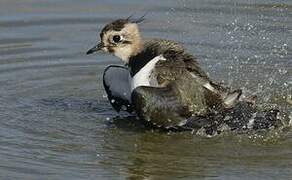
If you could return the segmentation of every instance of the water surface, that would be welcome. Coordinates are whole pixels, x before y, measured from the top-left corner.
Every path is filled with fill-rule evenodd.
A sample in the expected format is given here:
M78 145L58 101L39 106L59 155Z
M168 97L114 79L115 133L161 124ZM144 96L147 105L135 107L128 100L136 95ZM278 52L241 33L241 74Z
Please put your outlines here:
M290 0L276 1L263 0L253 1L236 0L202 1L183 0L179 1L149 1L145 2L125 0L121 1L101 1L29 0L20 2L16 0L1 0L0 5L0 173L1 179L172 179L176 178L187 179L292 179L292 134L289 128L283 131L252 135L240 135L230 134L209 138L193 135L189 133L164 133L145 130L130 124L110 124L111 119L116 115L106 99L101 80L103 70L107 65L120 63L115 57L104 54L86 57L85 53L98 39L98 32L106 23L121 17L126 17L133 13L141 15L148 11L147 20L140 26L144 37L159 37L183 42L190 52L196 55L200 63L212 78L235 88L243 88L246 95L255 94L259 95L259 103L263 108L274 107L281 109L286 119L291 118L292 72L291 38L292 34L292 4Z

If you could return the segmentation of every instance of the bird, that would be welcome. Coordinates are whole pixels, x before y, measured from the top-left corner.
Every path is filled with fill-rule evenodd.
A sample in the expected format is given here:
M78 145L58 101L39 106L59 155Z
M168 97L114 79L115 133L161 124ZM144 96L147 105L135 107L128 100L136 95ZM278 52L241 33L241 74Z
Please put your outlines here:
M238 105L242 106L242 102L250 107L250 112L253 112L253 103L250 101L241 101L242 90L238 89L234 90L212 80L200 66L195 56L188 52L182 44L171 40L161 39L149 39L143 38L139 28L139 24L144 21L144 17L136 19L129 17L127 18L114 20L104 26L100 33L100 42L92 48L88 50L86 54L91 54L99 51L103 51L111 54L119 58L125 65L111 65L106 68L103 75L103 84L108 96L110 103L117 112L124 110L131 113L133 112L140 118L156 127L168 129L176 129L183 127L197 126L202 123L202 117L206 117L228 111Z

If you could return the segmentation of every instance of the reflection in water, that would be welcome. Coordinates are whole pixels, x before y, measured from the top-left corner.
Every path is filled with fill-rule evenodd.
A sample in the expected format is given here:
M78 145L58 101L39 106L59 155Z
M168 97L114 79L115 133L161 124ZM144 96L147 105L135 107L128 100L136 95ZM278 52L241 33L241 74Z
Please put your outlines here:
M130 156L129 154L129 160L132 161L128 167L128 171L129 177L134 179L137 177L146 177L156 179L166 179L188 177L204 177L208 176L208 169L205 169L205 159L198 157L201 153L197 153L197 149L190 147L190 149L181 149L181 147L185 147L191 145L186 142L180 142L183 140L180 138L175 138L159 137L151 135L147 134L138 138L138 143L134 145L136 149Z
M115 152L105 154L99 162L105 169L110 169L114 175L125 176L129 179L168 179L185 178L189 179L200 178L221 178L226 176L242 178L252 177L254 178L257 171L264 171L274 167L274 163L279 162L282 171L288 170L284 163L291 163L291 157L282 161L282 157L286 157L285 153L276 153L276 149L282 148L277 142L280 137L279 132L275 132L261 136L261 134L249 136L234 135L226 134L215 138L207 139L203 137L196 137L195 139L191 133L174 133L168 134L150 131L144 132L129 132L127 128L122 138L111 133L104 137L103 150L111 150ZM245 174L235 173L242 168L250 170ZM274 173L267 171L266 175ZM262 159L264 153L266 160ZM290 173L284 173L283 177ZM264 166L260 165L264 162ZM280 157L281 162L278 161ZM260 177L258 174L256 177Z
M107 149L110 147L119 150L114 153L109 155L110 157L105 158L100 163L107 168L114 167L119 168L116 170L120 173L126 173L125 175L130 179L143 179L148 178L161 179L165 179L183 177L203 177L207 175L204 163L206 159L202 157L197 153L201 149L195 145L190 138L191 134L185 134L169 135L148 131L144 133L141 132L137 134L128 135L127 138L120 141L113 141L113 139L117 140L117 137L111 137L112 133L104 137L105 141L104 148ZM108 161L111 159L117 159L120 161ZM184 149L181 147L188 147L188 149ZM187 137L187 141L183 140Z

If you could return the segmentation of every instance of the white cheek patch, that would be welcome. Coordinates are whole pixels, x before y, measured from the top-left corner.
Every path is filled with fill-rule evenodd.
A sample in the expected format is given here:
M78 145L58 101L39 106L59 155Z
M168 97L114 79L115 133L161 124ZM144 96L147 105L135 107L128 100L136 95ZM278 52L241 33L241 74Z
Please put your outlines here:
M129 59L130 55L131 57L132 51L131 47L127 46L125 47L123 47L115 48L114 55L118 57L124 61L126 63L128 63Z
M164 55L160 55L158 56L157 56L148 62L140 71L135 74L133 78L130 77L131 85L131 91L132 91L136 88L140 86L152 86L158 83L152 82L153 78L153 77L151 78L152 73L154 68L155 68L155 64L160 60L167 60L162 56Z

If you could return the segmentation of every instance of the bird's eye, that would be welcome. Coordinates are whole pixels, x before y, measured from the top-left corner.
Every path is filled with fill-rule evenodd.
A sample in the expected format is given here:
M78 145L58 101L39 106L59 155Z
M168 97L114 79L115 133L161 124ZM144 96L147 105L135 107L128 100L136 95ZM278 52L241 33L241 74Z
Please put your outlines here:
M114 43L117 43L121 41L121 36L117 35L114 35L112 39Z

